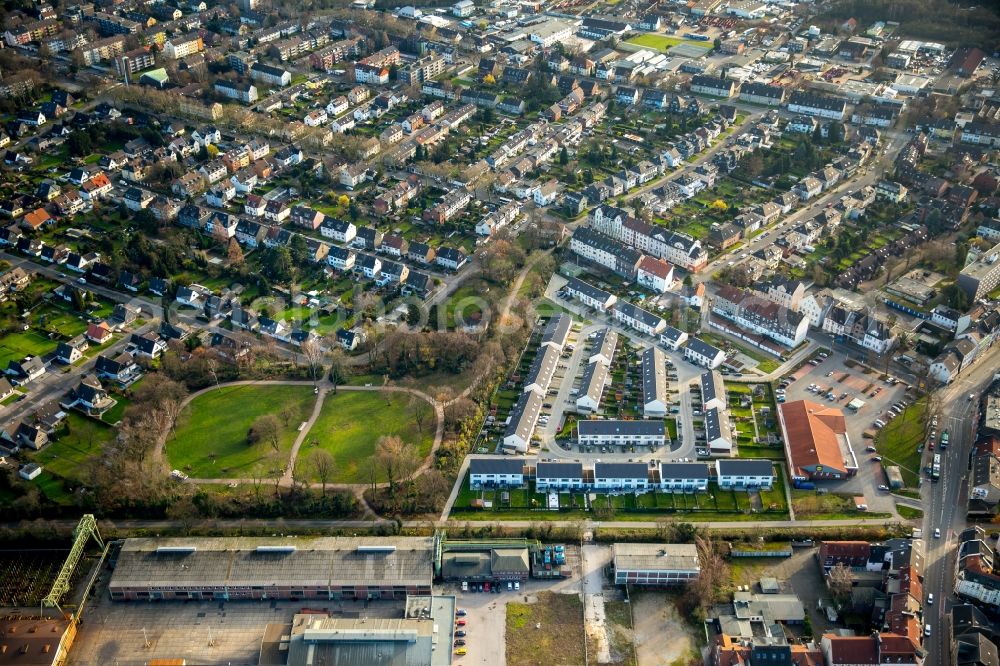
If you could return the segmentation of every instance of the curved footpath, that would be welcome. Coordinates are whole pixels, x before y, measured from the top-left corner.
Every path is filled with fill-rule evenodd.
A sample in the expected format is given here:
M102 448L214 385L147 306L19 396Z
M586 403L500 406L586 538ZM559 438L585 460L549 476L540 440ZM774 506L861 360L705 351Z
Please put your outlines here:
M288 463L279 482L279 486L288 487L293 486L295 465L301 447L320 414L327 395L334 389L333 385L327 378L315 382L307 380L241 380L204 388L187 396L180 406L181 410L187 407L191 401L203 394L222 388L238 386L259 386L278 385L301 386L318 386L319 392L312 413L299 432L292 446ZM444 405L422 391L412 388L386 385L374 386L360 386L338 385L336 391L351 391L408 393L426 401L434 408L436 420L436 428L431 450L418 469L406 479L412 479L428 470L433 462L434 457L443 440L444 428ZM212 485L249 484L262 481L261 479L233 478L190 478L187 483ZM327 483L325 487L353 492L370 513L371 510L363 498L363 492L370 484L347 484ZM157 443L154 452L157 460L162 462L164 449L166 445L166 437L162 437ZM311 488L323 488L323 483L310 483ZM376 487L387 487L388 483L378 483ZM271 478L263 481L275 481Z

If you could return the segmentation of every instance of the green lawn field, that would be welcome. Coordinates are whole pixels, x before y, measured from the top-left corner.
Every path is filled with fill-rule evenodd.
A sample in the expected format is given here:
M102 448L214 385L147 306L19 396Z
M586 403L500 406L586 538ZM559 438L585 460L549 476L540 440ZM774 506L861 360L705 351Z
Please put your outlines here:
M196 397L182 412L173 435L166 444L166 453L171 467L200 478L249 478L255 473L265 472L269 476L273 476L273 461L269 460L273 450L269 444L260 443L250 447L245 437L251 425L257 417L267 414L279 414L288 407L291 417L282 421L280 453L284 465L301 423L309 418L315 399L311 386L259 386L239 385L219 388Z
M89 465L99 456L104 445L112 441L115 435L114 429L107 425L72 411L68 415L64 425L53 437L53 441L32 457L33 461L43 466L44 470L60 477L84 483L89 475Z
M654 33L647 33L630 38L626 43L652 48L664 52L680 44L685 44L705 48L706 50L712 47L711 42L703 42L692 40L685 40L680 38L667 36Z
M329 481L338 483L364 483L368 481L365 463L373 454L378 439L384 435L397 435L405 442L416 445L421 459L429 455L436 425L433 409L429 403L403 393L346 392L328 393L321 413L308 435L300 450L297 462L297 478L314 478L308 455L318 446L333 454L336 465L334 476ZM417 427L414 416L418 409L423 411L424 416L422 433ZM391 404L386 404L387 397ZM380 473L379 480L384 480Z
M54 351L58 343L32 330L27 331L11 333L0 340L0 368L6 368L10 360L20 360L29 355L34 356L40 356Z
M924 425L924 417L927 407L926 400L922 399L911 405L899 416L891 420L878 434L875 444L879 454L883 457L883 465L899 465L904 482L909 487L916 487L919 481L919 470L922 456L916 449L924 443L925 434Z

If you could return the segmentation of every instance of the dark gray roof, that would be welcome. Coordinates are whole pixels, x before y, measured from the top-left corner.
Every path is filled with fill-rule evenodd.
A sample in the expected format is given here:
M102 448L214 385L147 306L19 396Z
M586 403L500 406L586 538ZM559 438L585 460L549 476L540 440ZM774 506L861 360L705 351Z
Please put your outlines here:
M581 394L586 396L599 403L607 380L608 370L608 366L601 361L596 361L587 365L583 374L581 386Z
M706 434L706 438L708 442L718 439L724 436L724 432L728 434L728 425L723 423L723 419L729 419L725 412L721 413L717 407L713 407L705 411L705 415L704 422Z
M525 463L525 460L521 458L503 457L497 457L493 458L475 458L470 461L469 470L471 474L522 474Z
M618 301L614 308L630 318L642 322L651 327L656 327L662 321L662 317L653 313L647 311L631 303L624 301Z
M709 479L709 469L706 463L661 463L660 467L661 473L661 479Z
M664 435L664 424L662 420L580 420L577 424L579 435L660 435Z
M713 400L718 399L725 403L724 385L720 375L712 371L708 371L701 374L700 380L703 404L707 404Z
M648 479L648 466L644 463L595 463L595 479L617 478L620 479Z
M737 475L752 476L765 476L774 474L772 461L768 460L764 460L746 459L742 460L732 459L720 459L717 462L720 475L727 476Z
M542 403L542 397L533 391L526 391L520 396L511 409L510 414L510 421L504 433L505 437L516 435L526 442L529 441L537 420Z
M535 384L539 385L543 391L547 390L554 374L560 358L560 350L548 346L540 348L533 362L525 379L524 385L526 390L530 385Z
M596 249L609 253L618 257L620 265L634 265L642 258L640 252L623 244L588 227L578 227L573 234L573 239Z
M612 295L608 292L600 289L582 280L572 277L567 280L566 289L580 293L600 302L606 302Z
M666 400L666 383L665 354L660 350L654 347L650 347L643 353L641 361L642 365L643 397L644 402L648 404L654 400Z
M684 333L678 329L671 326L667 325L661 334L661 338L667 339L676 344L677 342Z
M583 472L583 467L581 463L563 463L541 462L537 464L536 473L536 478L582 478Z
M696 337L693 337L689 339L687 346L693 350L693 351L709 358L715 357L721 350L711 345Z
M560 313L550 319L544 330L542 338L541 344L552 343L561 349L566 343L572 324L572 320L570 316L564 313Z
M608 327L597 332L592 342L591 355L602 354L611 361L617 346L618 336L617 332Z

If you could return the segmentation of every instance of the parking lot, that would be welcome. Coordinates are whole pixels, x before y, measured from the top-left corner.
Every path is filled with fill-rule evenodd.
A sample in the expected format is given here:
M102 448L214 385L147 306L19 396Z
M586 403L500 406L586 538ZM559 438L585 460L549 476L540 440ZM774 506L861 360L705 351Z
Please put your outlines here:
M495 592L495 586L491 586L491 592L463 591L460 583L449 583L435 586L435 594L455 594L457 607L465 611L467 615L457 619L465 621L465 625L455 629L466 633L460 639L465 641L466 655L455 655L454 665L503 666L506 662L506 605L510 602L530 603L537 594L543 591L578 594L581 588L580 575L580 552L578 546L568 545L566 549L566 568L573 572L569 578L548 580L529 579L521 584L518 591L508 591L505 584L500 584L500 592Z
M863 438L863 432L873 429L873 423L880 419L884 421L892 405L906 398L906 386L901 383L892 384L879 378L879 373L867 371L860 365L850 366L843 352L834 351L825 359L816 358L817 364L807 363L789 376L795 379L785 388L787 401L804 399L841 409L844 413L851 445L858 460L859 470L855 477L841 482L823 483L833 491L865 496L871 511L892 511L895 506L891 496L877 487L886 483L884 475L872 452L865 450L870 441ZM855 411L847 406L854 399L864 401L863 405Z
M635 447L634 451L626 447L616 448L584 450L570 440L556 443L556 436L564 425L566 416L575 413L583 373L591 353L591 335L608 326L619 333L619 349L628 344L637 346L640 350L656 345L657 341L639 336L612 323L603 315L589 311L586 316L598 321L584 325L576 322L569 337L567 348L560 360L547 393L535 434L541 449L557 458L583 460L608 459L637 461L691 459L696 457L693 429L690 418L691 408L688 384L699 376L703 369L686 362L680 353L665 351L667 359L668 399L672 402L671 415L677 421L677 436L668 447L652 450L647 447ZM641 384L641 372L636 368L629 368L632 378L634 395L638 395L638 388ZM602 411L614 396L609 380ZM579 304L567 300L565 308L573 312ZM590 418L588 414L582 414L580 418ZM555 292L550 282L549 290Z

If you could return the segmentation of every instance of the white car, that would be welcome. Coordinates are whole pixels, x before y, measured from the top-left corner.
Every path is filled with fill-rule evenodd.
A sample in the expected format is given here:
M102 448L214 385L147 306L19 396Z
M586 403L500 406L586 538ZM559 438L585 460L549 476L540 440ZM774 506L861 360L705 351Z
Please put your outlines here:
M933 534L934 538L940 538L941 536L941 532L940 528L935 528Z
M927 604L929 605L933 605L934 601L934 595L933 593L929 593L927 597Z

